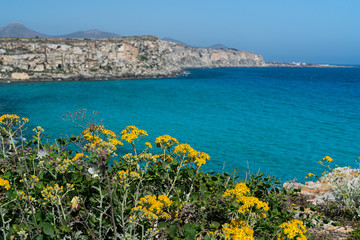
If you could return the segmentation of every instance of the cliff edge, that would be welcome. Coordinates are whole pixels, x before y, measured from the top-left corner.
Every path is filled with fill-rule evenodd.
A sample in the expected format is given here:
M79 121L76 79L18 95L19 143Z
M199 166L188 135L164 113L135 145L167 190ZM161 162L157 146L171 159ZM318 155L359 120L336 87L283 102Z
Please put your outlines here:
M62 79L66 80L95 79L140 78L174 76L182 73L184 68L244 67L264 66L263 56L249 52L227 49L217 49L195 48L168 41L163 41L153 36L139 36L137 37L125 37L102 39L48 39L26 38L0 38L0 80L54 80Z

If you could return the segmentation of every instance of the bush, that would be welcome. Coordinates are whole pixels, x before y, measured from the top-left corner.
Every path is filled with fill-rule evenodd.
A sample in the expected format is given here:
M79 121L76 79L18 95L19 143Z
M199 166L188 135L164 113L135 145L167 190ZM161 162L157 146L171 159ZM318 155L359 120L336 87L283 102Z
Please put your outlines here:
M0 137L1 143L0 160L0 210L1 220L0 233L3 239L19 238L24 239L207 239L251 239L255 238L268 239L305 239L305 228L302 221L293 219L294 213L287 210L285 202L286 191L278 188L279 180L273 177L256 174L246 181L238 181L236 176L225 173L203 172L200 167L211 159L208 154L196 150L186 143L180 143L173 137L165 135L156 138L155 145L158 149L158 154L151 154L152 144L148 142L144 144L142 139L148 136L147 132L134 126L127 126L119 136L107 129L103 125L89 121L85 110L67 115L67 119L83 127L82 135L59 139L53 144L43 142L44 129L39 126L34 129L33 139L28 142L22 142L23 129L28 119L6 114L0 117ZM133 151L122 156L117 156L117 148L122 146L124 142L130 145ZM80 151L74 153L70 146L76 144Z

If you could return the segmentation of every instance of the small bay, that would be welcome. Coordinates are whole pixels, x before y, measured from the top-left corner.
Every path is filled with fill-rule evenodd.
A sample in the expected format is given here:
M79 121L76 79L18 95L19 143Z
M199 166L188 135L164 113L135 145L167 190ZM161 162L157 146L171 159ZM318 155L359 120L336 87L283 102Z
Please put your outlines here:
M335 163L341 166L357 166L355 162L360 155L360 68L222 68L218 69L197 69L189 70L190 74L173 78L129 80L17 83L0 83L0 114L10 113L29 118L27 136L36 125L42 126L51 141L59 136L72 133L79 136L81 129L69 122L62 120L63 114L85 108L89 111L97 111L105 126L119 134L127 125L134 125L147 131L150 136L144 139L152 143L157 136L168 134L211 156L209 163L204 166L204 170L224 171L231 172L233 168L238 168L240 176L245 176L246 172L256 173L260 168L262 172L281 177L282 181L297 178L301 182L309 171L320 175L323 169L317 162L327 155L332 157Z

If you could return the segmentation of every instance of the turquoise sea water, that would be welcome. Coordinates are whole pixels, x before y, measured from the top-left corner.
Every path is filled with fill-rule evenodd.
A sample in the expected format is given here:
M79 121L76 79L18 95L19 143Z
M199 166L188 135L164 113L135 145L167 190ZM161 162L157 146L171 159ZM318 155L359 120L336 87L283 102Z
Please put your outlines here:
M24 83L0 83L0 114L13 113L30 119L28 131L37 125L41 125L49 136L51 141L63 133L72 133L79 134L81 130L73 124L62 120L61 116L67 112L85 108L98 111L106 126L118 133L129 124L148 131L149 135L145 140L152 143L158 135L168 134L211 156L211 160L204 168L208 170L231 172L233 168L237 168L243 177L249 169L253 174L258 170L278 176L285 180L296 178L302 181L309 171L320 174L323 169L316 163L326 155L332 156L338 165L349 165L356 166L355 161L360 155L360 68L233 68L229 69L203 69L191 70L189 75L173 78L109 81Z

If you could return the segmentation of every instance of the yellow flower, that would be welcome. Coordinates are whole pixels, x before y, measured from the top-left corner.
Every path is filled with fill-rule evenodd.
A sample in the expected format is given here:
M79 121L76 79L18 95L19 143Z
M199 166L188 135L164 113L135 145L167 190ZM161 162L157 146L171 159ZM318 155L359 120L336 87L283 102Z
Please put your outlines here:
M325 156L326 161L328 162L332 162L333 160L331 157L327 156Z
M29 198L30 201L35 202L36 200L35 198L29 195L26 195L24 191L19 190L18 189L16 193L20 200L27 200Z
M184 158L186 158L185 162L189 162L190 161L194 162L196 166L200 167L205 164L209 159L210 161L210 157L208 154L194 150L189 144L184 143L184 144L177 145L174 149L174 154L183 155Z
M306 177L305 176L306 179L311 177L315 177L315 174L311 173L308 173Z
M54 186L47 185L49 186L43 187L43 189L41 192L44 202L43 201L44 206L46 203L57 204L61 204L61 199L64 194L64 187L57 184L52 185ZM74 190L73 185L74 184L68 184L67 182L67 187L68 191Z
M83 158L86 156L82 153L77 153L72 160L72 162L76 162L78 159Z
M3 124L11 122L17 123L19 121L20 117L15 114L5 114L1 116L0 117L0 123L4 123Z
M167 219L171 217L172 216L168 213L167 208L170 207L173 202L165 195L161 195L157 197L155 196L149 195L145 195L147 196L141 198L138 202L138 206L134 207L131 211L136 211L140 213L143 213L143 216L147 219L156 219L163 218Z
M157 137L155 141L156 145L158 148L167 149L171 148L172 146L179 143L177 139L172 137L168 135L165 135Z
M244 196L248 193L250 192L250 190L246 185L245 183L238 183L235 187L234 189L230 189L230 190L227 189L223 195L223 197L229 197L234 196L232 197L240 198Z
M110 130L106 129L105 129L103 125L91 125L91 126L86 129L87 130L82 131L83 136L89 143L86 144L85 147L86 150L92 152L101 153L105 153L109 155L115 151L117 150L116 145L122 146L123 144L121 141L116 138L116 134Z
M287 239L305 240L307 239L305 235L306 231L306 229L304 225L303 226L303 221L295 219L291 221L283 223L279 226L281 228L281 232L278 237L278 240Z
M238 203L239 203L243 204L239 207L238 212L243 214L247 212L251 212L251 209L255 208L256 209L261 211L265 211L265 212L269 210L269 207L267 203L262 201L255 197L250 196L246 196L250 191L250 190L246 185L245 183L238 183L235 187L234 189L227 189L223 195L224 198L229 197L227 198L232 198ZM259 217L264 217L267 215L266 214L262 212L258 212L260 213L257 213Z
M152 147L151 143L147 142L145 142L145 144L148 148L152 148Z
M44 132L44 129L40 126L38 126L32 130L35 132L39 132L38 133Z
M239 219L235 220L232 220L230 224L227 224L227 223L222 226L222 230L225 236L225 239L240 240L253 240L254 238L253 236L254 232L245 222Z
M4 179L3 180L0 176L0 186L2 186L7 190L9 190L11 187L8 180Z
M139 179L140 177L140 175L136 172L132 172L134 171L129 172L128 170L124 171L125 170L120 170L119 172L118 170L119 180L120 178L120 183L123 183L124 180L129 179Z
M130 143L130 144L134 144L144 136L148 136L148 133L144 130L139 129L135 126L127 126L121 133L122 137L120 138L122 139Z

